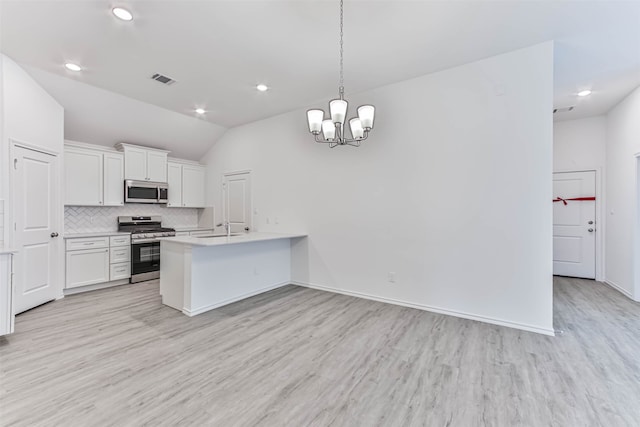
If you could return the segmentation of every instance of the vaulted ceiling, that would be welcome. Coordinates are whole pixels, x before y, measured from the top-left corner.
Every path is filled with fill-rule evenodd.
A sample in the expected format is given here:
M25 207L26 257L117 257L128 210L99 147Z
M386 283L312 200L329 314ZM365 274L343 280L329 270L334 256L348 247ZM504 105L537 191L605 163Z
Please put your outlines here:
M223 127L231 127L310 105L322 105L336 94L338 75L338 1L185 1L6 1L1 1L1 50L17 62L196 118L194 108L201 107L208 111L200 118ZM345 91L358 92L550 40L555 40L555 106L578 105L566 118L575 118L604 113L640 84L640 1L369 1L347 0L345 6ZM119 21L110 13L113 5L125 6L135 15L132 22ZM149 78L156 72L173 78L178 82L167 87ZM70 72L62 66L68 60L84 66L83 72ZM594 92L588 99L576 99L576 92L587 87ZM256 83L265 83L271 88L265 92L255 91Z

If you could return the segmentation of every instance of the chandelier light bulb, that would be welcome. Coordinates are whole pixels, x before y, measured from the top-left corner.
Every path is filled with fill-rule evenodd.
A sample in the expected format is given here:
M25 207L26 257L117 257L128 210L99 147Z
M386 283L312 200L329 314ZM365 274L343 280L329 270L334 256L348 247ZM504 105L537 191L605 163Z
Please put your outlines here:
M346 113L348 104L347 101L340 99L336 99L329 102L331 120L336 124L344 124L345 122Z
M333 140L335 137L336 128L334 122L331 120L327 119L322 122L322 131L325 139L329 140Z
M365 130L369 130L373 128L374 119L375 113L375 107L371 105L362 105L357 110L359 119L360 119L362 126Z
M364 134L364 130L360 119L358 118L353 118L349 121L352 137L357 140L363 138Z
M319 134L322 128L322 124L324 117L324 111L317 109L307 110L307 112L309 131L315 135Z

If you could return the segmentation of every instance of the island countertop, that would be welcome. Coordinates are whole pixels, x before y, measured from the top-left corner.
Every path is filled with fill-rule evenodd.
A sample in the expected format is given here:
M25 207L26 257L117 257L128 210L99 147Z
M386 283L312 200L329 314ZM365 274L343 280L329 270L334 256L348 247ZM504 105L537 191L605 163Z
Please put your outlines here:
M258 232L250 232L228 237L223 234L212 237L184 236L170 237L161 238L158 240L195 246L213 246L230 245L272 240L298 238L307 237L307 234L301 233L280 233Z

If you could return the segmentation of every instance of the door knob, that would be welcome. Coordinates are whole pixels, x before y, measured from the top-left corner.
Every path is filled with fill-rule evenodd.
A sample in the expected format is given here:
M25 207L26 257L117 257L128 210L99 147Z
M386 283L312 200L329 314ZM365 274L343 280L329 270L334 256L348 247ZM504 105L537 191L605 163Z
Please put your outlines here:
M49 235L53 238L57 237L60 235L56 232L53 232Z
M589 228L588 231L588 232L592 232L595 230L593 228Z
M588 221L589 226L590 225L594 223L593 221Z

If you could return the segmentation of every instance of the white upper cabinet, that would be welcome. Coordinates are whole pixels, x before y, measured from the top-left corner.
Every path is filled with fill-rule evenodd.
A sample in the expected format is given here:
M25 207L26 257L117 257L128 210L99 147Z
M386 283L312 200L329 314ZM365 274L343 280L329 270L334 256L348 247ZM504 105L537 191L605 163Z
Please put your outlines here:
M65 205L78 206L120 206L124 204L124 194L123 190L124 182L124 157L122 153L108 151L98 148L94 149L77 145L70 145L65 145L64 168Z
M168 175L169 197L167 207L180 207L201 208L205 207L205 170L204 166L193 163L185 163L170 161L168 163Z
M120 206L124 204L124 155L121 153L117 153L104 153L103 158L104 178L103 201L105 206Z
M201 166L183 165L182 168L182 198L183 206L188 207L205 207L205 168Z
M120 143L116 147L124 152L125 162L125 179L145 181L167 182L167 161L168 151L160 150Z
M125 158L125 178L133 180L147 180L147 151L145 150L132 147L124 148Z
M148 180L152 181L161 182L167 182L167 152L161 152L149 151L147 154L147 176Z
M103 153L100 151L77 148L65 147L64 157L65 201L65 205L98 206L103 205Z
M168 162L167 171L168 195L167 207L182 207L182 165L178 163Z

